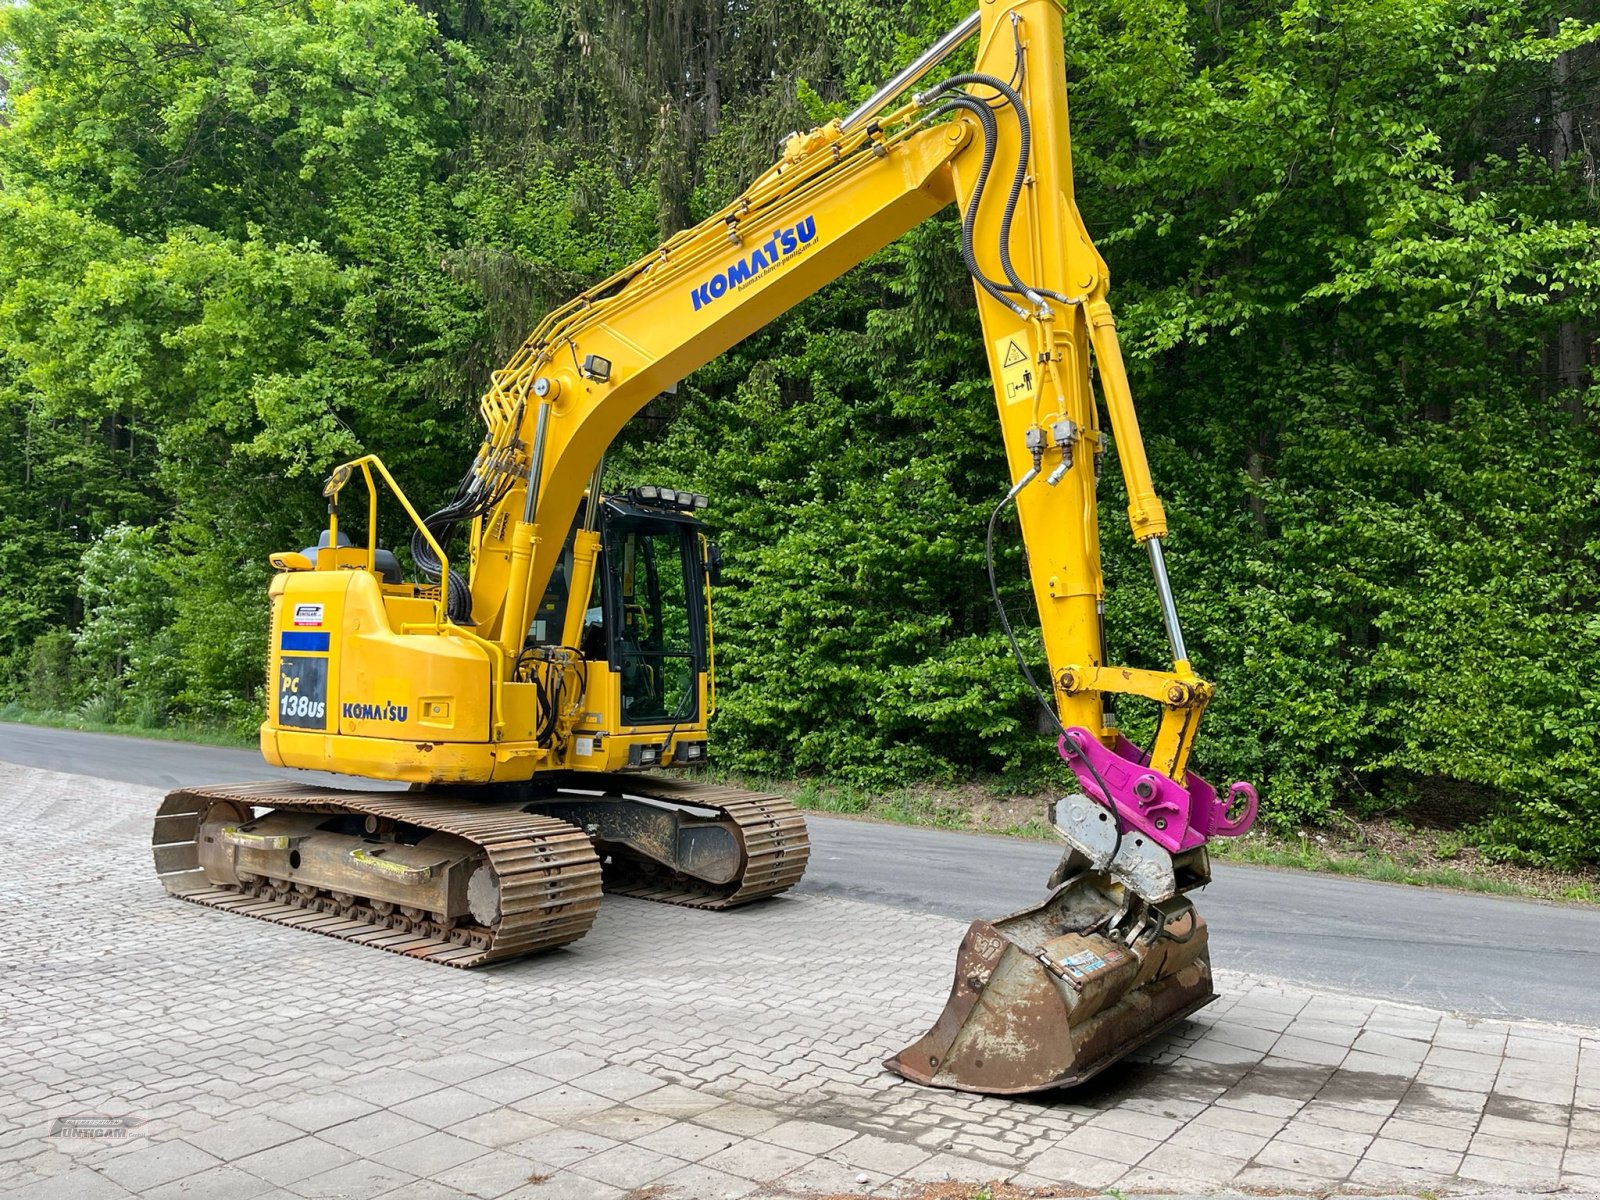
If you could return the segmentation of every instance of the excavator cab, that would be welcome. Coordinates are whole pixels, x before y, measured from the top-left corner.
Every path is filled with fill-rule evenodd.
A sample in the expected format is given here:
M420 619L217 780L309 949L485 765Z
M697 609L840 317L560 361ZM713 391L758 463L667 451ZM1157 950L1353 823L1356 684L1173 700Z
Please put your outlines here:
M530 623L527 646L535 654L560 645L566 630L582 657L586 677L584 717L595 717L591 736L613 733L650 739L630 746L630 760L617 766L688 765L705 761L704 727L711 696L708 544L696 514L706 508L705 495L647 484L602 500L597 511L598 536L593 567L585 569L577 545L581 529L575 526ZM575 586L583 591L581 622L570 621Z
M631 727L656 724L678 724L698 717L697 676L706 669L703 603L695 584L703 574L694 523L609 513L603 544L603 597L614 616L607 641L607 658L620 683L619 707L622 724Z

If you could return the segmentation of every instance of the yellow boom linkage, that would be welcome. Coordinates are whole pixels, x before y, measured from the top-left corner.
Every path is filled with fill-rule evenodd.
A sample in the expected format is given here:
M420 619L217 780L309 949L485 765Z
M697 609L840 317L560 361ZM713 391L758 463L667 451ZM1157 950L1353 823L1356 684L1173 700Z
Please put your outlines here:
M1004 1093L1079 1081L1212 997L1204 925L1182 894L1209 879L1205 839L1248 827L1255 796L1242 784L1221 800L1188 766L1197 726L1213 690L1189 664L1161 553L1167 522L1150 475L1107 297L1108 275L1074 204L1060 7L1052 0L984 0L977 11L849 117L786 139L780 160L724 209L544 317L483 397L486 441L451 505L424 520L372 455L336 469L327 486L330 526L318 546L274 557L271 707L260 736L267 761L493 797L502 834L542 846L536 820L584 830L606 863L605 886L712 908L790 887L805 864L804 824L780 799L645 776L644 770L703 762L713 693L709 612L714 562L694 516L706 498L647 485L610 497L600 489L604 454L625 423L655 396L951 203L959 207L1011 480L1045 646L1059 748L1080 782L1051 812L1068 848L1044 904L968 932L948 1009L934 1030L888 1065L921 1082ZM202 847L166 856L184 895L239 894L400 931L435 958L439 941L503 957L495 932L510 915L500 867L454 807L432 827L420 803L340 802L340 793L224 795L175 792L171 845ZM1133 537L1147 545L1174 661L1167 671L1138 670L1105 662L1096 489L1108 429L1116 443ZM397 496L413 523L412 556L424 579L409 582L377 542L379 483ZM1105 697L1121 693L1157 702L1161 719L1148 756L1119 736ZM358 476L366 486L365 546L339 528L341 496ZM955 49L976 36L975 67L917 91ZM454 572L445 551L454 527L468 528L469 573ZM434 886L426 904L403 904L424 865ZM404 869L375 869L387 837ZM233 850L205 851L213 825ZM1096 364L1106 427L1090 384Z

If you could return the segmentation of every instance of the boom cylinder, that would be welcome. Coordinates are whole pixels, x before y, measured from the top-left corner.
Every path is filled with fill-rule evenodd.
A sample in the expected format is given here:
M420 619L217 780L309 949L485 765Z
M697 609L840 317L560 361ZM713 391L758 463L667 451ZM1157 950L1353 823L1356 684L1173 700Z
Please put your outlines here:
M882 86L860 106L840 121L840 133L847 132L878 111L898 94L913 86L949 57L957 48L976 32L980 24L981 12L974 11L902 71Z

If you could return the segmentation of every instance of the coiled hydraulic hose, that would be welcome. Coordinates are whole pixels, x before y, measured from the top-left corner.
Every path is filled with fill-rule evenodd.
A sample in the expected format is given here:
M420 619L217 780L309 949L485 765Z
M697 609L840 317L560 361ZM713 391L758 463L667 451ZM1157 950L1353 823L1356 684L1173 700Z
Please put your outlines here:
M1018 158L1000 225L999 256L1002 270L1013 288L1034 304L1044 306L1044 298L1021 279L1014 267L1010 252L1010 234L1015 214L1026 179L1031 152L1031 123L1021 96L1010 84L994 76L976 73L951 76L940 85L940 91L954 90L969 85L988 87L1000 94L1013 110L1018 128ZM985 128L986 158L992 160L994 154L993 141L998 129L992 120ZM973 100L987 111L988 105Z
M998 130L994 114L988 105L962 93L948 99L931 115L937 117L958 109L971 112L978 119L983 135L983 154L971 197L963 215L961 247L966 266L976 283L996 300L1024 318L1030 314L1006 295L1001 285L984 274L976 258L974 242L975 221L996 155Z
M458 524L487 514L504 496L509 487L509 481L503 481L495 488L488 487L475 467L461 480L452 499L439 510L425 518L423 525L441 547L447 545ZM447 614L451 621L460 624L471 623L471 590L465 578L452 569L444 582ZM434 583L441 583L442 565L428 541L419 530L413 532L410 544L413 560L425 578Z

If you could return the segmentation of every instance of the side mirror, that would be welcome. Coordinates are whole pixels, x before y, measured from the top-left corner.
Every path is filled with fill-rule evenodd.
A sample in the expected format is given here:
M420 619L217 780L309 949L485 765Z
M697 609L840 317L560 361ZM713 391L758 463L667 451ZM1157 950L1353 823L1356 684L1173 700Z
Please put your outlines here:
M720 585L722 558L719 544L713 540L707 546L706 568L708 579L712 586Z
M353 472L349 464L343 464L336 467L325 482L322 491L323 497L333 500L348 482Z

